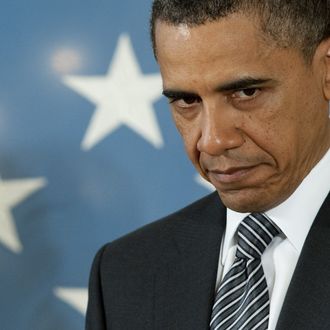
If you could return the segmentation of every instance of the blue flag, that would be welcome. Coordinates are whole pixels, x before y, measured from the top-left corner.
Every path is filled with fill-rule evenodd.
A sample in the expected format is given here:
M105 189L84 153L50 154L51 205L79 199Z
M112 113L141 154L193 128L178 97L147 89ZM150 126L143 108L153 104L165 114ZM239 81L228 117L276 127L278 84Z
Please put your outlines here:
M99 1L52 1L32 0L28 1L2 0L0 18L1 49L0 54L0 228L0 330L79 330L83 328L87 299L88 278L93 256L102 245L169 213L208 193L209 188L198 176L185 155L183 145L172 121L167 103L162 96L162 82L149 40L148 24L151 1L143 0Z

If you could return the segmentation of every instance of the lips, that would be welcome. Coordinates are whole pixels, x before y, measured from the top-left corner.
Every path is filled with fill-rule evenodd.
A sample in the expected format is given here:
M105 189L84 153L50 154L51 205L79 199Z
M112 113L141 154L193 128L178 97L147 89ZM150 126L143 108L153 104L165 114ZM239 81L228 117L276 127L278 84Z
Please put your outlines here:
M251 175L255 170L257 166L255 165L253 166L231 167L228 168L223 170L216 169L207 171L207 175L211 182L216 186L220 184L224 184L228 185L229 184L238 183L242 181Z

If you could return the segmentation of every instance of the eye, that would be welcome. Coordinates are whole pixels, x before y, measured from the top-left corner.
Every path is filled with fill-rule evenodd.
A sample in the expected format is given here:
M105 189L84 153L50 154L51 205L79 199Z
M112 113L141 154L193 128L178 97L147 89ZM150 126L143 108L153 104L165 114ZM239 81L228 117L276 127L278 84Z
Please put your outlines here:
M188 97L174 98L169 100L169 103L174 105L180 108L188 108L193 106L201 102L201 100L199 97L191 96L186 96Z
M243 89L235 91L231 96L232 96L232 98L243 101L253 99L258 96L261 91L260 88L245 88L247 89Z

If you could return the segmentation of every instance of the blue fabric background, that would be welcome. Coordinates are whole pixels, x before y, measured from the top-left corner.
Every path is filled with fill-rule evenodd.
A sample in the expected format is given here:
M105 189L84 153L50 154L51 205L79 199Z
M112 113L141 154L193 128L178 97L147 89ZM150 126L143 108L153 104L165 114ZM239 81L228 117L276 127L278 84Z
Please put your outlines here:
M0 329L5 330L78 330L83 329L84 315L72 305L55 295L54 291L57 287L86 289L90 267L94 254L103 244L171 212L208 193L207 189L195 181L195 171L184 153L183 145L172 121L166 100L160 98L153 106L164 142L163 148L156 148L124 124L89 150L82 150L80 145L96 106L65 85L62 78L67 74L87 76L106 75L120 35L125 32L129 35L140 67L144 75L158 73L158 68L152 54L148 32L148 22L151 1L145 0L92 0L23 1L13 0L2 0L0 14L0 174L3 181L43 178L47 184L10 209L22 248L21 252L15 252L0 240ZM54 56L62 49L70 49L81 59L82 63L58 69L54 68Z

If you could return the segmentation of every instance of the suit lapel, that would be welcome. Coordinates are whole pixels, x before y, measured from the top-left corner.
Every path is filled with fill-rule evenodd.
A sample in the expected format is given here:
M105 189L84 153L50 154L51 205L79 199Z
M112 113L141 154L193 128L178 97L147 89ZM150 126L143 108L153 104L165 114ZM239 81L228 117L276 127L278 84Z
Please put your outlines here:
M209 320L213 301L221 238L225 227L225 209L222 205L216 193L193 209L189 208L189 213L181 212L182 219L178 219L172 235L176 253L170 252L164 258L164 263L155 280L155 329L162 329L199 330L208 329Z
M308 235L299 259L285 299L276 329L281 330L293 329L308 330L330 329L330 309L329 305L330 299L330 204L330 193L322 206L314 222Z
M173 249L164 254L160 268L154 279L155 292L154 301L154 329L207 330L214 297L215 284L221 239L225 226L226 211L216 193L203 201L195 208L178 215L180 221L175 221L176 225L172 227ZM307 237L288 290L276 328L278 330L296 329L303 330L309 330L330 329L330 316L328 303L330 299L330 193L322 206Z

